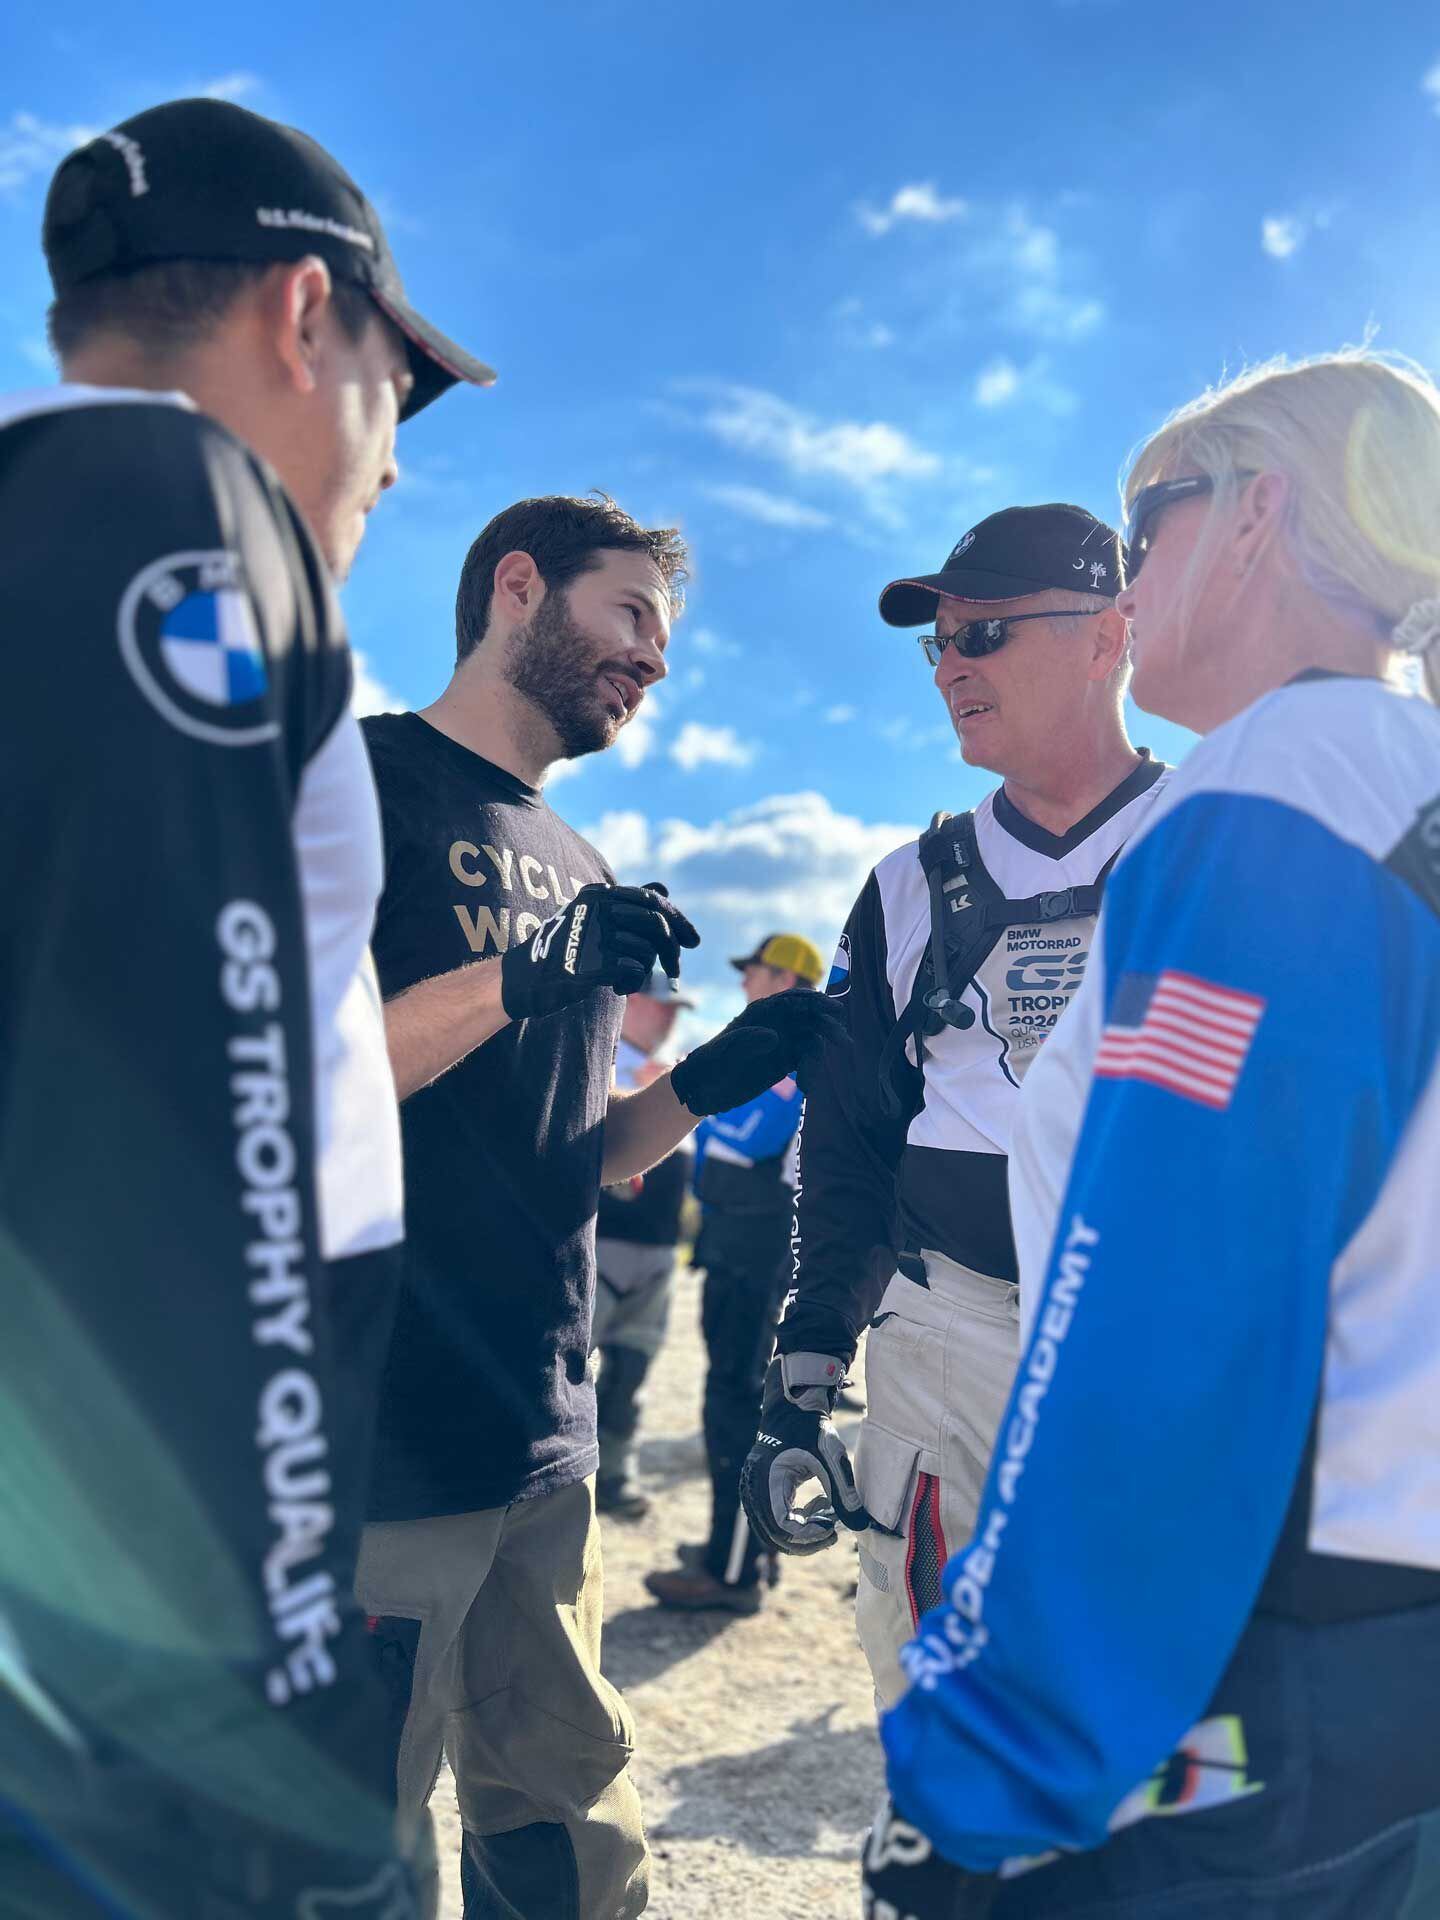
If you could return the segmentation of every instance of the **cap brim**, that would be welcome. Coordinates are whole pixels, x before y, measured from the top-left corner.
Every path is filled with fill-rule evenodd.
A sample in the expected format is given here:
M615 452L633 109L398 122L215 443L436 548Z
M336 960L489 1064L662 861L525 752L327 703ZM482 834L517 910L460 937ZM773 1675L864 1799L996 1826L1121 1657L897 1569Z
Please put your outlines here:
M497 377L493 368L464 351L405 302L371 288L371 298L404 334L414 385L400 419L409 420L455 384L463 382L479 386L493 386Z
M924 625L933 618L937 595L943 594L963 600L984 603L1010 600L1052 590L1047 583L973 569L960 569L934 575L894 581L884 589L878 602L882 620L895 627L902 628Z
M731 958L728 963L738 972L742 972L752 964L764 964L756 953L743 957Z

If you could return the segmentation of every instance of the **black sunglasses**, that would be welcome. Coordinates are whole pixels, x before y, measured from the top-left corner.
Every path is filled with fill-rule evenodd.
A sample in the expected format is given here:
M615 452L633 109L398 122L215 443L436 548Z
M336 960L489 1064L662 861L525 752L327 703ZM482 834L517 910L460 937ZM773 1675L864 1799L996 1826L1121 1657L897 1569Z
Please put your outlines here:
M1186 499L1205 496L1213 492L1215 482L1207 476L1192 476L1149 484L1137 494L1127 517L1122 565L1122 574L1127 587L1136 579L1153 539L1158 518L1168 506Z
M1091 611L1079 609L1069 609L980 619L964 624L951 635L924 634L918 638L931 666L937 668L946 649L953 646L963 657L976 658L997 652L1007 642L1010 627L1026 621L1095 617Z

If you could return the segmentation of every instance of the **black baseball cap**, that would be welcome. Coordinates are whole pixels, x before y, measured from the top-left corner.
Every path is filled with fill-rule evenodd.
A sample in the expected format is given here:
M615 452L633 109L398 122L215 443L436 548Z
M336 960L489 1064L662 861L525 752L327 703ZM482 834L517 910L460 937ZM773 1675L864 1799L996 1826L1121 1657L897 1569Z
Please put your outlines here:
M138 114L79 148L62 162L51 183L44 216L43 245L57 295L93 278L175 260L271 263L318 255L335 275L363 288L405 337L414 386L402 415L407 420L458 381L490 386L494 370L459 347L410 306L376 211L345 170L311 137L224 100L200 98L169 102Z
M1009 600L1053 589L1112 595L1121 590L1123 546L1119 534L1078 505L1052 504L1004 509L979 522L960 538L937 573L894 581L880 594L879 609L883 620L895 627L924 625L934 618L937 594L981 602Z

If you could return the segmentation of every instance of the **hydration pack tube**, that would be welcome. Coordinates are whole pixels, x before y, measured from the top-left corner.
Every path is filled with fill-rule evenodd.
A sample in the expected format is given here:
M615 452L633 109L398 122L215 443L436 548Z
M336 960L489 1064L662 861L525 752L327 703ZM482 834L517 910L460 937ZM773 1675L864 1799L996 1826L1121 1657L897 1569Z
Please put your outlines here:
M929 893L931 930L904 1013L886 1041L880 1064L880 1101L886 1117L893 1120L906 1111L913 1116L921 1104L926 1040L936 1038L947 1026L963 1031L974 1024L975 1012L963 1004L963 996L1006 929L1023 924L1092 916L1099 912L1105 884L1119 850L1106 862L1094 882L1016 899L1005 897L980 858L974 813L969 811L956 815L938 811L918 843L918 855ZM912 1067L905 1049L913 1036L917 1059Z

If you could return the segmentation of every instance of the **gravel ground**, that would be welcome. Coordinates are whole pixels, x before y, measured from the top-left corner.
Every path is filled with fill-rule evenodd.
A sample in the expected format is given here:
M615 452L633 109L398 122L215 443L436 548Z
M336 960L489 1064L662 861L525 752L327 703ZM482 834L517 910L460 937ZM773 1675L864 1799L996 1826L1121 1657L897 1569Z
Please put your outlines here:
M847 1537L822 1555L784 1562L781 1583L755 1618L668 1612L657 1607L640 1584L647 1570L674 1564L676 1542L703 1538L708 1520L708 1488L699 1433L703 1365L697 1277L685 1272L678 1280L669 1339L648 1381L640 1457L642 1483L655 1504L639 1523L604 1522L606 1606L604 1670L626 1694L640 1728L634 1776L643 1798L654 1861L650 1915L659 1920L848 1920L859 1911L857 1852L882 1788L869 1675L853 1629L854 1549ZM442 1920L460 1920L458 1872L459 1825L447 1774L436 1793L437 1837L446 1873Z

